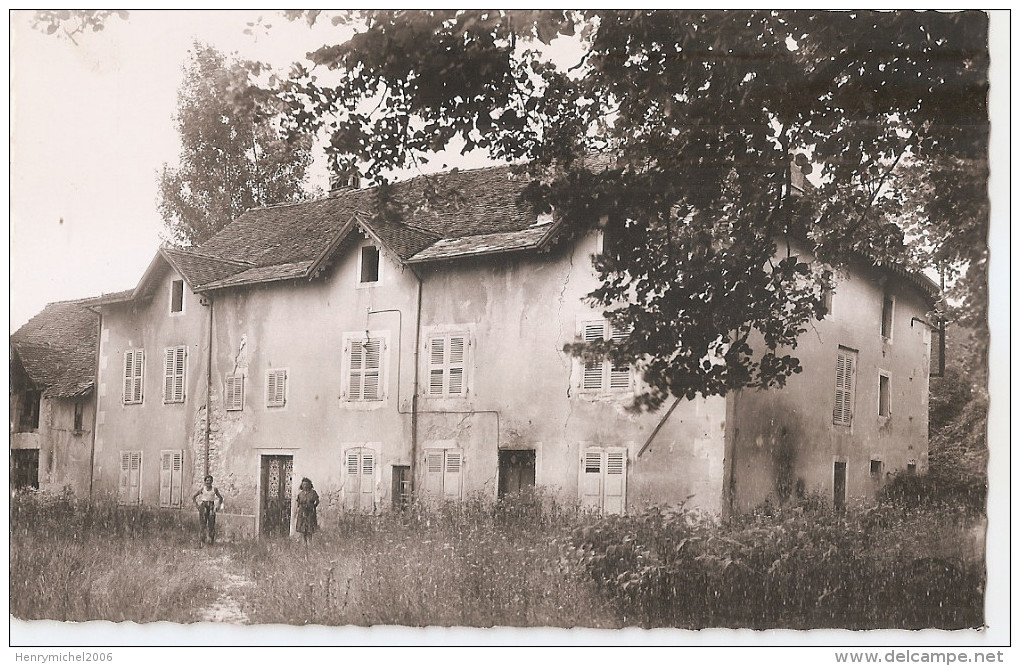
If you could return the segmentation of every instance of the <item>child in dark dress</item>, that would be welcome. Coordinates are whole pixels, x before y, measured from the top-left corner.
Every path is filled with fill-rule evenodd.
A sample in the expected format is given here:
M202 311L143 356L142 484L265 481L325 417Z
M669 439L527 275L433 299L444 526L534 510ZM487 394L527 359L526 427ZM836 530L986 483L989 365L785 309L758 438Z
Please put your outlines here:
M300 483L300 489L297 498L298 511L296 525L296 531L302 534L305 544L309 543L312 535L317 529L317 517L316 508L319 502L319 498L310 480L306 476Z

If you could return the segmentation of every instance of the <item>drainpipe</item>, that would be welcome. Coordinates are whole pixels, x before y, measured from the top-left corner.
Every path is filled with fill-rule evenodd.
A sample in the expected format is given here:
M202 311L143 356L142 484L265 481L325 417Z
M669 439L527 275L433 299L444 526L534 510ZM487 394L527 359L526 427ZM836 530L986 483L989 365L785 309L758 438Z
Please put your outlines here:
M417 286L415 322L415 339L412 357L414 365L413 376L413 390L411 402L411 458L410 463L411 495L413 499L416 494L416 478L418 447L418 408L419 386L419 350L421 334L422 278L412 267L411 271L417 280Z
M210 471L211 412L211 400L213 345L213 300L207 294L200 297L204 300L209 312L208 323L207 375L206 398L206 419L204 451L204 470L203 477L209 475Z
M88 498L91 500L93 496L95 465L96 432L98 424L99 402L99 371L101 355L102 335L102 309L98 308L98 318L97 343L95 353L95 360L94 383L93 391L95 396L90 451L90 472Z

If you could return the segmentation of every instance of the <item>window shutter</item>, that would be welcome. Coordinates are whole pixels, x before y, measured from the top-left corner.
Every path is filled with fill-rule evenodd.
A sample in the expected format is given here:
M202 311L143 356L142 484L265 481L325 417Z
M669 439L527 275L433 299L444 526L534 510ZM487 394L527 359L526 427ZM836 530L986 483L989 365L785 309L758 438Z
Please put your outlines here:
M604 362L596 361L585 362L583 375L582 386L583 390L600 390L603 385L603 372ZM583 324L583 341L587 343L603 340L604 338L605 323L601 321L587 322Z
M364 358L363 389L363 399L368 400L377 400L381 398L380 372L382 345L380 339L369 339L365 341Z
M176 349L174 373L174 392L173 394L174 402L183 402L185 397L185 379L187 350L187 346L181 346Z
M267 370L266 401L267 406L274 407L284 406L286 401L286 387L287 373L285 369Z
M441 497L443 490L444 464L444 455L442 450L434 450L425 452L425 492L435 497Z
M174 508L180 508L183 504L183 451L172 451L172 471L170 497L170 505Z
M346 456L345 471L346 469L344 488L344 508L352 510L358 508L360 500L360 452L356 449L352 449L347 452Z
M141 455L140 451L130 452L130 464L128 488L128 503L140 503L140 477Z
M120 470L118 484L118 502L121 504L127 504L129 500L130 474L130 452L122 451L120 455Z
M129 403L134 402L134 351L124 351L124 358L123 393L123 403Z
M173 463L173 452L169 451L161 451L160 472L159 501L159 507L171 507Z
M462 395L467 391L464 382L466 349L467 341L464 336L451 336L450 339L448 363L449 368L448 391L450 395Z
M599 449L587 449L582 456L579 484L580 503L582 508L601 509L602 501L603 451Z
M444 497L448 499L459 499L460 495L461 478L462 470L462 452L458 450L445 450L445 471L443 481Z
M347 398L353 400L357 400L361 399L362 393L361 383L363 350L362 345L360 340L351 340L347 346L347 350L349 358L349 376Z
M435 396L442 395L444 391L444 381L446 357L445 350L445 338L439 337L435 337L430 340L430 347L429 354L430 364L429 395Z
M839 425L850 425L852 421L852 398L855 355L853 351L840 349L837 355L836 381L835 392L835 404L833 414L833 423Z
M143 385L144 363L144 350L140 349L134 351L133 394L133 402L140 403L143 399Z
M609 387L613 389L622 388L628 388L630 385L631 371L629 365L619 366L613 365L607 361L611 365L610 372ZM630 332L629 328L620 330L612 328L612 341L619 342L627 338Z
M627 474L627 462L626 449L609 449L606 453L606 469L604 485L605 493L603 509L606 513L615 514L625 513L626 484Z
M164 403L173 402L174 375L174 364L175 358L174 349L165 349L164 378L163 399Z
M243 410L244 396L244 375L230 375L226 377L225 386L225 409L229 411L239 411Z
M359 508L364 511L372 512L374 508L375 466L374 452L370 450L364 449L361 454L361 472L359 500Z

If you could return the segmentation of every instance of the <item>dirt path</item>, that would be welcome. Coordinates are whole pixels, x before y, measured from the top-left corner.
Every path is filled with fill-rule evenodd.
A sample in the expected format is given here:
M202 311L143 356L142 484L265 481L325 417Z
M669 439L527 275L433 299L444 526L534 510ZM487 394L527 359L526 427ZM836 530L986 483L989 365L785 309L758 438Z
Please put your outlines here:
M194 555L196 569L212 582L217 595L213 602L200 609L197 615L198 621L238 624L246 624L250 622L240 603L241 593L244 588L253 584L251 580L231 570L235 568L228 552L215 546L187 551Z

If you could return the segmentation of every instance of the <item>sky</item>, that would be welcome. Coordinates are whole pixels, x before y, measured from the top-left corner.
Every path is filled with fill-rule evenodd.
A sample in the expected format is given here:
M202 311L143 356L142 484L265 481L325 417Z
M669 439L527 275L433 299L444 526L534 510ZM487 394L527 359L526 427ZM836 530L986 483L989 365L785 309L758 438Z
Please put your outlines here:
M164 163L175 164L180 147L173 121L177 92L189 49L196 38L226 52L283 66L301 59L305 52L339 35L327 21L312 29L304 22L289 22L271 12L225 11L132 11L128 19L109 18L103 31L75 36L76 43L31 28L32 11L13 11L10 16L11 61L10 230L10 332L15 330L48 302L91 296L133 287L160 246L162 223L157 206L157 175ZM324 158L313 164L311 183L329 189ZM244 33L247 23L260 19L272 28Z

